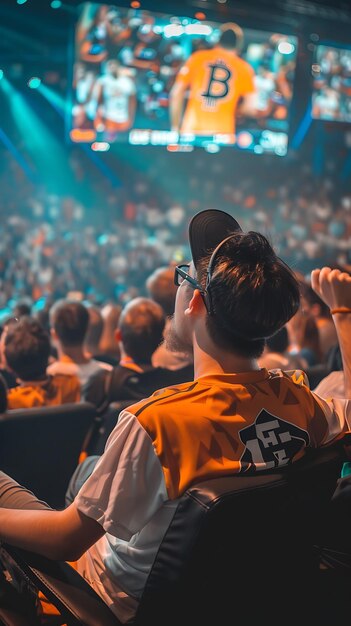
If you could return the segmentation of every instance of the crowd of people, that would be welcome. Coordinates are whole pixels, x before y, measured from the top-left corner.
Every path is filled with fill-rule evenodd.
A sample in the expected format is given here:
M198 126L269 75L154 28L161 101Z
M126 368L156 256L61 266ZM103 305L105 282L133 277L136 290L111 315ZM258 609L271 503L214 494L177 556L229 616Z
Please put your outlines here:
M160 265L175 264L189 257L189 249L186 234L186 223L197 210L208 207L221 207L236 216L246 229L260 230L271 239L282 258L306 275L317 265L336 262L345 266L350 265L351 207L351 191L346 188L339 189L332 174L321 179L314 177L306 165L295 165L287 175L282 163L276 172L271 170L272 165L254 164L251 175L238 176L230 183L224 158L209 163L212 155L193 154L192 171L189 177L175 171L174 182L165 175L164 157L157 152L153 158L153 171L138 172L132 180L125 176L123 186L115 187L105 178L96 176L95 189L88 198L77 192L54 193L43 186L32 186L15 160L10 158L1 175L5 190L3 198L0 279L0 306L6 315L16 301L26 299L40 307L44 301L64 297L70 292L79 292L82 298L100 304L106 301L122 305L133 297L145 295L144 284L148 274ZM70 161L77 185L82 190L88 189L95 175L93 164L73 150ZM210 165L216 180L206 177L205 172Z
M83 456L68 488L66 507L55 511L5 474L0 471L0 539L54 559L74 561L75 566L124 624L134 617L157 548L173 516L178 499L190 484L211 477L281 468L300 459L309 448L326 447L350 431L350 346L351 276L343 267L314 268L308 281L279 258L263 233L244 230L230 214L213 208L196 213L188 224L189 263L156 268L145 281L146 297L136 296L113 313L71 297L55 300L47 310L32 311L28 305L20 303L3 325L0 339L2 399L8 409L90 400L100 411L114 399L126 400L125 408L116 417L102 452ZM211 438L211 453L204 454L203 444ZM328 374L338 375L329 393ZM311 391L309 371L317 389ZM325 385L321 394L318 385Z

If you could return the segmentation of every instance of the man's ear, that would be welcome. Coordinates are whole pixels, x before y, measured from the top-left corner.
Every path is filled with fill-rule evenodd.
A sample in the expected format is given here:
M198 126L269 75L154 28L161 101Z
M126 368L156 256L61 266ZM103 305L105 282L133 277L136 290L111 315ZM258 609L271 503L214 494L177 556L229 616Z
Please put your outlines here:
M207 311L204 303L203 298L199 289L195 289L193 293L193 295L189 303L188 308L184 311L185 315L197 315L202 314Z

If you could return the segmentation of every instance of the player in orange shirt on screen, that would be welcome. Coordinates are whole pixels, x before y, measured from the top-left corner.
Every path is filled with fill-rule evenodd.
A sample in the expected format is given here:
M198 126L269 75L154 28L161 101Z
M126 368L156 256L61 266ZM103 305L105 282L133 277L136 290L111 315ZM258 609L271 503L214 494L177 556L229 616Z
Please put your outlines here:
M243 36L242 28L233 23L223 25L221 35L217 45L213 48L208 50L199 50L191 54L186 62L179 71L170 93L170 116L172 129L184 133L193 133L197 135L207 135L222 134L231 135L233 142L235 137L235 120L239 105L241 114L252 116L256 115L254 72L252 66L238 55L238 48L242 42Z

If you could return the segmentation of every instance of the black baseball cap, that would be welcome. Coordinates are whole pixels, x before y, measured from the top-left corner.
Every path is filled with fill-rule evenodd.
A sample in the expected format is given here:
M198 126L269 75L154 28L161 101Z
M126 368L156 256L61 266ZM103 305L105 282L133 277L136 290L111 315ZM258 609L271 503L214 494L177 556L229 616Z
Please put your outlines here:
M190 247L194 264L196 269L199 261L203 258L212 254L216 247L225 239L236 232L243 232L237 221L230 215L222 210L214 209L206 209L194 215L190 221L188 230Z

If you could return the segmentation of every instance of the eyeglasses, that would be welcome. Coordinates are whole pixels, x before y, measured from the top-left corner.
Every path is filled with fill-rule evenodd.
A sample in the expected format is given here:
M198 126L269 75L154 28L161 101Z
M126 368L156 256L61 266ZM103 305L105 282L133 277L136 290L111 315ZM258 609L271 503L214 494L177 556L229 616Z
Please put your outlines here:
M194 289L199 289L201 293L203 290L201 286L194 278L189 275L188 271L190 267L190 264L182 264L175 267L174 278L174 282L176 286L180 286L184 280L188 281Z
M194 289L198 289L199 290L207 310L208 315L214 315L214 309L210 289L210 283L212 279L212 276L215 259L217 258L218 253L224 245L231 239L237 236L237 231L227 237L219 243L212 253L208 266L206 274L206 285L205 289L192 277L189 275L188 271L190 267L190 264L182 264L175 267L174 278L174 282L176 286L180 286L184 280L188 281Z

